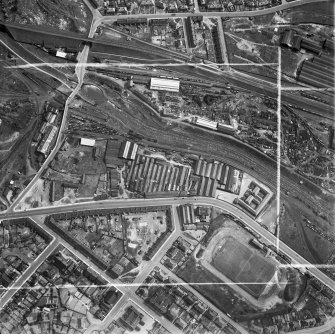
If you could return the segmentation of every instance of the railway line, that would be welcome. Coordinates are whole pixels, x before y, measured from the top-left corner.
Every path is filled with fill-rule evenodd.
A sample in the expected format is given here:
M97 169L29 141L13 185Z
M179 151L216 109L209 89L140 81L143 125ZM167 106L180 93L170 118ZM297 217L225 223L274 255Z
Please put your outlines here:
M0 39L17 53L24 59L25 59L27 63L33 64L42 62L41 61L41 60L35 56L26 49L19 43L14 42L9 36L4 33L0 32ZM67 81L67 79L65 75L61 72L50 66L46 64L43 69L46 72L50 74L53 78L57 79L61 82L63 82Z
M277 172L277 166L274 160L255 149L252 149L253 154L251 154L251 148L228 136L224 136L214 133L207 132L201 129L192 129L186 125L182 127L170 127L157 117L153 117L142 108L135 107L141 113L139 115L126 108L124 113L117 113L110 115L117 121L121 123L123 127L121 132L128 133L129 130L136 129L136 132L145 137L156 139L157 143L148 143L149 146L162 147L169 150L173 147L177 151L192 153L224 162L242 170L260 180L270 187L272 191L276 192L277 188L277 180L275 176ZM316 204L310 196L308 187L302 192L303 185L298 184L298 180L304 179L299 175L298 179L296 173L292 173L282 166L282 173L280 181L282 194L293 192L300 194L304 197L305 202L313 208ZM261 174L258 169L259 165L262 166ZM323 205L324 210L328 210L327 205Z
M157 55L165 59L170 56L172 63L176 64L181 63L182 66L178 66L178 72L205 80L210 80L222 83L228 83L255 92L275 98L277 98L278 93L276 84L271 85L268 81L262 80L249 75L240 73L236 71L222 72L210 70L208 66L202 64L196 63L189 65L190 60L188 55L186 55L166 49L162 50L153 46L141 46L141 44L146 45L143 41L136 41L136 45L123 42L109 41L83 37L73 34L68 33L52 32L52 36L59 40L64 39L64 43L71 41L75 44L88 43L91 47L91 52L108 52L112 53L119 52L119 56L126 55L130 52L134 52L134 46L137 52L142 52L147 55L151 60L153 55ZM316 112L331 119L334 117L333 108L323 103L300 96L295 95L286 91L282 91L282 101L294 105L298 105L307 111ZM27 27L20 25L6 24L9 30L13 32L15 38L19 41L23 42L27 39L23 34L26 30L29 34L29 41L36 39L35 43L42 42L49 36L50 32L42 32L37 28Z
M227 163L244 171L255 177L266 184L275 192L277 188L277 166L275 161L256 150L251 150L242 143L229 137L207 132L199 129L195 130L190 127L181 125L172 127L165 123L157 116L153 117L154 113L143 108L143 104L139 105L135 102L137 113L127 108L124 113L113 111L111 115L118 123L122 128L125 133L132 129L144 136L157 140L157 145L168 148L170 151L172 147L177 151L190 152L206 157L210 157ZM223 85L229 84L275 98L277 97L277 89L276 85L270 86L268 82L266 84L259 79L256 80L250 76L241 74L236 72L217 72L217 70L210 70L204 65L197 64L191 65L184 64L182 67L178 67L178 72L190 76L203 80L216 82ZM304 198L306 203L313 207L316 205L309 195L309 189L303 185L298 185L298 181L301 177L297 178L296 174L292 174L283 168L280 182L282 193L290 192L294 191ZM293 102L311 108L325 109L324 104L318 102L312 103L310 99L303 98L291 95L285 92L282 99L287 103ZM328 210L326 202L323 202L323 209ZM126 53L130 46L129 46L124 48ZM125 44L118 44L119 48ZM166 52L164 49L164 56L166 59ZM322 195L320 189L318 194ZM262 166L261 171L258 166Z

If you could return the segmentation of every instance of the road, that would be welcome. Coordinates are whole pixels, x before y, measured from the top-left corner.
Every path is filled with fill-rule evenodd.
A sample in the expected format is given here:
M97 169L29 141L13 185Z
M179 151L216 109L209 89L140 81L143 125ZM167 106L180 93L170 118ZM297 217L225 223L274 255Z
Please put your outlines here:
M70 104L81 88L84 80L84 76L86 72L86 66L84 66L87 62L89 51L89 46L85 45L82 51L79 56L75 71L78 79L78 83L75 88L66 100L63 113L61 125L58 134L56 142L52 150L43 164L32 180L27 186L19 195L12 204L8 211L12 211L16 207L29 191L30 191L46 169L51 161L52 161L59 150L62 144L63 140L63 134L65 129L67 125L68 109Z
M192 197L188 198L174 198L138 199L95 201L75 204L55 207L49 207L32 209L18 212L8 212L0 214L0 219L21 218L29 216L42 215L50 215L54 213L59 213L81 211L89 209L90 210L97 210L119 208L144 207L170 205L194 203L200 205L210 205L226 211L239 218L257 233L269 244L276 246L278 241L276 237L259 225L256 221L233 205L217 199L204 197ZM282 242L279 242L279 248L281 251L292 259L292 265L301 265L305 266L306 270L335 292L334 281L322 272L316 267L304 259L304 258Z
M263 95L277 99L278 93L277 84L257 78L247 73L243 73L233 69L229 71L223 72L217 71L204 65L196 65L196 69L191 65L193 68L188 70L186 65L185 68L185 73L188 74L193 73L193 76L199 75L199 76L215 81L228 82L233 85L240 87L252 92L256 92ZM301 107L313 113L330 119L334 119L333 107L292 93L286 90L282 90L282 102L287 104Z
M106 328L115 317L120 315L119 312L131 301L136 304L146 312L150 316L158 321L173 334L179 334L183 333L165 318L157 314L144 304L142 299L137 296L135 292L139 284L144 280L154 267L158 267L162 270L168 273L171 278L184 285L185 283L178 277L159 263L167 250L178 237L182 234L179 221L175 209L175 205L172 205L173 211L172 219L174 227L173 233L154 258L154 261L148 262L145 268L136 279L133 285L120 284L120 282L111 280L109 276L102 272L91 262L73 249L72 246L63 241L56 235L54 240L34 262L6 294L2 298L0 304L0 309L5 306L17 290L21 288L24 283L47 257L61 244L69 249L78 256L81 260L100 273L111 285L115 285L123 294L123 295L101 324L92 324L83 334L89 334L96 330L102 330ZM203 302L208 305L223 318L230 323L242 333L246 334L248 332L233 321L208 301L192 287L187 285L186 288L199 298ZM310 329L308 332L303 330L294 332L294 334L305 333L303 334L314 333L320 333L325 330L331 328L335 322L335 318L319 328ZM55 233L43 225L41 217L38 217L35 222L46 229L50 233Z
M222 20L218 20L218 26L217 26L219 37L221 50L222 58L224 62L227 66L227 69L230 70L229 60L226 43L225 40L224 30ZM217 64L212 64L215 65Z
M147 276L160 261L166 251L170 248L172 244L181 234L180 224L177 216L175 206L172 206L172 219L173 231L160 250L152 260L145 263L144 269L136 279L135 284L125 284L118 280L112 280L105 272L101 270L91 261L76 250L70 244L63 240L53 231L43 224L43 216L38 216L31 219L42 228L55 237L57 244L63 245L76 255L77 257L98 273L112 286L114 286L121 291L123 295L117 304L110 312L101 324L91 326L84 334L90 333L94 330L104 328L110 323L111 319L115 319L115 317L123 306L130 300L131 300L137 304L143 309L153 318L157 320L167 329L173 334L178 333L183 333L165 318L157 314L147 306L144 304L142 299L138 297L135 293L139 286ZM227 319L234 327L240 327L235 322L228 318ZM37 263L34 268L37 268Z
M34 261L18 279L0 299L0 310L8 303L13 296L22 286L36 270L45 260L57 247L58 243L55 238L51 243Z
M97 17L94 22L94 26L98 26L103 23L113 23L119 18L125 19L126 18L144 18L153 19L162 18L160 19L169 18L182 18L191 16L214 17L226 17L230 18L241 17L248 17L264 15L269 14L305 4L326 1L328 0L298 0L290 2L286 2L286 0L283 0L281 5L254 11L247 11L225 12L206 12L184 13L175 13L153 14L139 14L133 15L133 14L118 16L103 16Z
M141 199L137 200L120 200L97 202L82 203L67 206L33 209L21 212L16 212L12 210L27 193L35 183L49 163L54 157L61 145L63 132L65 128L69 104L79 91L83 82L89 48L85 46L80 56L76 69L76 73L78 77L78 84L71 94L66 102L62 122L55 147L48 157L40 170L35 176L28 186L17 199L9 211L0 215L0 219L45 215L61 212L69 212L85 210L89 207L92 210L140 206L171 205L175 208L175 205L180 204L193 203L211 205L229 212L240 218L259 234L270 244L276 245L278 239L258 225L255 221L232 205L218 200L209 198L163 199L145 200ZM314 0L303 1L299 0L291 3L285 3L280 6L255 12L203 13L189 14L163 15L164 18L171 16L175 17L198 16L200 15L209 17L216 16L236 17L261 15L299 5L305 3L318 2ZM324 284L335 291L333 281L283 243L279 243L280 250L293 259L292 264L302 264L306 266L308 271L315 276ZM119 302L119 306L114 308L109 316L109 318L117 313L122 303L126 303L130 299L139 304L142 308L156 319L158 318L156 314L145 305L141 299L134 294L136 287L124 286L120 286L119 289L124 294ZM96 12L92 23L89 37L93 37L96 27L102 23L107 23L115 21L118 17L102 17ZM230 80L236 80L241 85L243 81L249 87L255 87L255 79L238 73L231 73ZM146 266L136 281L141 282L152 269L154 265L162 266L159 263L161 256L156 255L150 265ZM159 254L164 254L164 253L181 233L180 229L176 228L163 247ZM31 271L30 275L25 273L17 282L15 285L18 289L37 267L39 262L35 261L32 266L27 269ZM91 262L76 251L68 243L62 242L82 260L101 273ZM158 320L172 333L179 333L179 330L164 318ZM16 290L13 289L6 293L2 300L9 300ZM293 103L301 104L301 97L288 96L288 99L293 99ZM202 74L207 77L208 73L208 69L201 68ZM270 94L266 86L259 88L266 94ZM56 242L47 248L51 254L52 248L57 246ZM103 273L102 274L111 284L116 283ZM159 15L144 15L145 17L155 18L159 17ZM272 94L276 94L276 87L271 87ZM45 225L40 221L41 226L46 229ZM216 78L219 74L224 81L221 74L216 73ZM311 101L307 100L310 108ZM165 267L163 271L168 271ZM12 295L8 292L13 291ZM137 15L142 18L143 15ZM133 15L130 17L137 17Z

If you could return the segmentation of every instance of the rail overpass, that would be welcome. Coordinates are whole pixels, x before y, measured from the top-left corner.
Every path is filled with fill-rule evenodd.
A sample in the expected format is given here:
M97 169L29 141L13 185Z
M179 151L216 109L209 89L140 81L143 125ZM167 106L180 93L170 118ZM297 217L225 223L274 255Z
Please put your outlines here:
M113 54L117 53L125 56L129 53L143 54L143 56L149 57L153 55L158 58L160 57L164 59L169 58L173 61L189 61L191 56L165 49L164 50L145 44L142 45L138 43L135 45L130 42L114 41L108 41L91 37L86 37L88 35L66 31L61 31L45 27L29 25L24 25L12 23L0 23L0 30L7 32L15 41L23 43L40 45L50 49L66 48L70 51L77 52L82 51L85 45L88 45L92 53Z

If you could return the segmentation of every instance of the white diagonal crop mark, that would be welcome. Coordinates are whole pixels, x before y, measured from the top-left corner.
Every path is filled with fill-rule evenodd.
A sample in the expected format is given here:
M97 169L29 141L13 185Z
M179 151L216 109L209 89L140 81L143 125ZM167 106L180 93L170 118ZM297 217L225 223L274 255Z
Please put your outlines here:
M153 67L157 66L172 67L178 67L187 65L192 66L198 67L199 66L203 67L203 64L192 63L184 62L174 64L154 63L142 63L120 62L115 63L87 63L83 64L71 63L33 63L18 65L8 66L4 68L14 68L19 69L45 67L61 68L65 65L69 67L83 67L102 68L125 67ZM266 66L278 66L278 63L258 63L250 62L248 63L213 63L212 66L261 66L259 67Z
M278 95L277 100L277 155L277 223L276 244L277 252L279 252L280 234L280 214L281 210L280 193L281 189L280 180L281 176L280 172L281 162L281 90L282 92L281 85L281 49L282 48L278 47L278 59L277 82Z
M29 290L27 291L34 290L56 288L60 289L61 288L65 289L78 288L87 288L91 287L95 288L126 287L144 287L148 288L152 287L181 286L195 286L218 285L225 286L236 285L281 285L286 286L287 282L274 282L270 281L268 282L190 282L186 283L186 282L152 283L148 284L144 283L110 283L98 285L96 284L74 285L73 284L53 285L47 287L41 285L17 287L11 287L1 289L3 290Z

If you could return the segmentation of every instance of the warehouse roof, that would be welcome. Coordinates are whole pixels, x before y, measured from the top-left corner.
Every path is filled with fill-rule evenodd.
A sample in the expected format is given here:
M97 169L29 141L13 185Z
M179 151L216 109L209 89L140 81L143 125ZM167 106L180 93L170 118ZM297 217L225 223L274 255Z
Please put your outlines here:
M170 79L156 78L151 78L150 89L157 90L162 90L175 92L179 92L179 88L180 84L179 80Z
M86 146L91 146L91 147L95 146L95 139L83 138L81 138L80 143L81 145Z
M134 160L135 157L138 149L138 145L135 143L129 141L125 141L121 144L119 152L119 158L129 159Z

